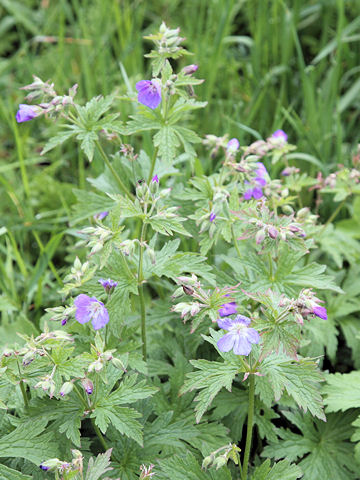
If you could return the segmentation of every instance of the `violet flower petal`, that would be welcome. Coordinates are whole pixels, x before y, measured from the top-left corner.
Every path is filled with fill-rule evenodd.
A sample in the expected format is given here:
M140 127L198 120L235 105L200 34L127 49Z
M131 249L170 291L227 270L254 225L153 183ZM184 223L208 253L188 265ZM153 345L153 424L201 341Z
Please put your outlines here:
M221 337L217 343L217 345L220 351L224 352L228 352L232 349L237 338L237 335L233 332L225 334L223 337Z

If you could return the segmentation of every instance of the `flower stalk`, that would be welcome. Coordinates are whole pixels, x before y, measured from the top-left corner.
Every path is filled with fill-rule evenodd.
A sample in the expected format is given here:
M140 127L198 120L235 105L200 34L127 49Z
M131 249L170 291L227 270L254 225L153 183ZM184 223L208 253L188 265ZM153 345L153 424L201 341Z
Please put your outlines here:
M240 470L241 474L241 480L247 480L248 468L251 447L253 430L254 416L255 391L255 380L254 375L249 375L249 396L248 411L247 428L246 441L243 462L242 469Z

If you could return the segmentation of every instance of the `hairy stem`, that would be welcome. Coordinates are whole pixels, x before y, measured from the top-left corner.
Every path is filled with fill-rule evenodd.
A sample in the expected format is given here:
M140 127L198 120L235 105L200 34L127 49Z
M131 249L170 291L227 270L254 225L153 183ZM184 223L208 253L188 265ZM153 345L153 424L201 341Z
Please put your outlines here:
M134 197L128 190L118 174L112 165L104 151L99 141L95 141L95 143L105 163L111 172L114 178L122 191L128 198L133 199Z
M138 268L138 291L140 304L141 322L142 351L143 356L143 360L146 361L147 352L146 333L146 314L144 294L143 287L143 264L144 244L146 237L147 224L144 222L142 226L140 241L139 265Z
M95 432L101 444L105 451L107 451L109 448L106 441L99 428L96 424L94 418L92 418L91 421Z
M153 177L158 152L158 148L157 146L154 150L151 161L151 166L148 178L147 184L149 185Z
M21 378L21 372L19 362L17 357L17 364L20 378L20 382L19 383L21 392L23 397L25 408L27 408L29 404L25 385L22 379Z
M235 226L231 225L231 229L232 237L235 249L236 249L239 258L241 258L242 257L237 241L235 234L234 227Z
M251 447L253 430L254 414L255 387L255 382L254 375L250 374L249 379L249 400L248 407L247 430L246 441L241 476L241 480L247 480L248 467Z
M270 280L273 282L275 278L274 277L273 266L273 262L272 257L270 252L269 251L268 258L269 262L269 266Z
M331 215L323 226L319 234L320 236L324 232L326 228L336 217L345 203L347 199L346 197L338 206Z

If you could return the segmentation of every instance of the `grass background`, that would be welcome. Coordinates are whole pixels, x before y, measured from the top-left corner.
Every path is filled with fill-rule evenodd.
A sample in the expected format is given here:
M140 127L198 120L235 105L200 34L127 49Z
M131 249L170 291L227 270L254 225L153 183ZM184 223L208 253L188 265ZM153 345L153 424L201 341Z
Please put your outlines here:
M298 145L298 164L313 174L320 170L327 175L340 164L349 165L359 139L358 121L360 109L360 0L166 0L141 1L137 0L0 0L0 207L2 222L0 241L0 309L3 313L1 331L6 331L7 339L17 330L32 331L30 319L37 321L46 305L59 302L56 292L74 240L66 232L73 198L72 187L89 188L85 178L101 171L101 162L96 160L89 166L77 146L69 144L50 153L44 158L39 155L42 146L57 128L49 120L16 125L14 115L25 94L18 88L31 82L33 74L53 80L60 95L76 82L79 86L78 99L85 101L96 95L109 93L116 89L121 93L134 91L136 81L150 77L149 64L143 56L151 46L142 37L157 30L162 19L172 28L180 27L188 49L195 54L185 61L199 65L198 76L207 80L196 90L199 100L208 100L208 108L194 112L193 121L199 135L228 133L244 144L269 135L277 128L283 128L289 135L290 142ZM123 119L131 112L128 103L118 103ZM201 160L204 171L212 171L210 160L204 156ZM9 313L9 309L16 313L16 321Z

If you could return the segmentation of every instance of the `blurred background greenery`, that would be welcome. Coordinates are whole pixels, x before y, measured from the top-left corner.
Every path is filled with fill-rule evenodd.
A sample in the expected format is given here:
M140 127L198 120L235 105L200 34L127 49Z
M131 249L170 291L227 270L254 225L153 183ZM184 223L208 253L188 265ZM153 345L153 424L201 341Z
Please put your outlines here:
M57 128L51 121L35 121L17 125L14 119L18 104L23 102L25 94L18 87L31 83L33 73L44 80L51 79L60 95L76 82L79 86L77 98L85 101L96 95L109 93L117 89L119 93L134 93L136 80L150 78L149 63L144 57L150 46L142 37L157 30L163 19L171 28L180 27L188 48L194 55L183 60L179 67L193 62L199 65L198 76L206 81L196 91L198 98L209 102L208 108L193 113L193 125L200 135L210 134L236 136L242 145L269 135L279 127L288 133L290 142L298 146L297 162L314 175L321 169L325 175L336 169L338 164L348 165L359 141L358 119L360 111L360 0L190 0L0 0L0 191L2 224L0 242L0 308L3 320L0 328L7 336L19 329L30 331L43 312L43 306L58 304L57 290L62 270L66 265L66 253L75 240L69 235L68 220L74 199L72 187L89 188L85 178L103 170L100 160L88 165L78 147L70 143L40 158L41 147ZM124 120L131 111L130 103L120 100L118 106ZM205 172L212 170L211 159L200 157ZM16 312L15 323L9 328L10 311ZM147 147L146 143L134 145L138 149Z

